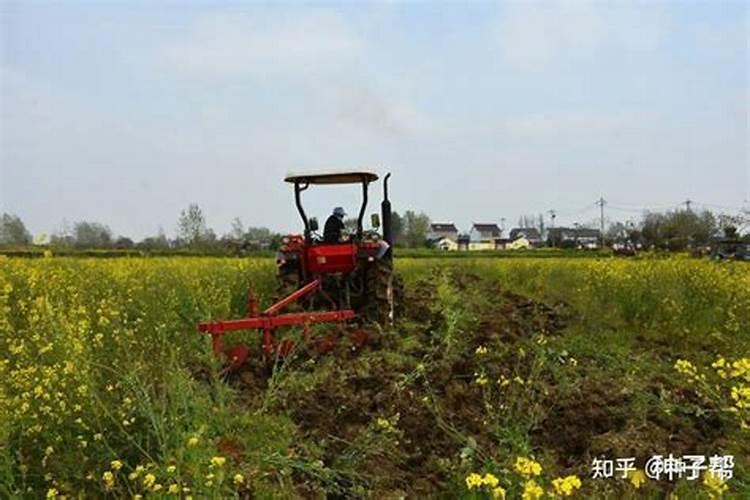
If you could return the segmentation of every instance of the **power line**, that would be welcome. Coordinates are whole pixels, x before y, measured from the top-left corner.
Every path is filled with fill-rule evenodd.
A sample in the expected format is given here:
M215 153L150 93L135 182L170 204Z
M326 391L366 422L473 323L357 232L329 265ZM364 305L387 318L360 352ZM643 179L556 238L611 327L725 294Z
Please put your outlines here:
M644 208L636 209L638 208L631 208L619 207L614 205L608 204L608 207L613 210L626 212L635 213L642 213L648 211L648 209Z
M741 207L734 207L721 205L713 204L708 203L694 202L695 203L702 206L729 210L741 211L745 208Z
M647 205L631 203L625 202L615 201L613 202L615 205L633 208L661 209L663 209L675 207L680 205L682 203L658 204L645 204Z
M597 206L597 203L593 203L586 206L578 210L567 212L557 212L556 210L556 215L562 216L564 217L581 214L581 213L589 211L593 209Z

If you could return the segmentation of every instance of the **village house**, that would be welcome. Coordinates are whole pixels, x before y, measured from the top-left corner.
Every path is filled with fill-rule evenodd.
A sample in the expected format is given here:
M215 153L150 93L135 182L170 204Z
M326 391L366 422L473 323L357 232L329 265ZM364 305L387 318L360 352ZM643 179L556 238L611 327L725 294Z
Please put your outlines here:
M445 251L455 251L459 250L459 245L458 241L451 239L447 237L442 237L436 240L430 240L430 245L434 248Z
M439 240L443 238L447 238L455 242L458 242L458 230L454 223L431 223L427 237L428 240Z
M511 242L513 242L521 238L523 238L528 241L529 245L533 247L538 247L543 246L543 241L542 236L540 232L537 228L512 228L509 234L509 238Z
M448 251L453 251L458 250L458 230L453 223L431 223L427 237L428 244L435 248Z
M469 237L468 250L496 250L498 247L498 241L501 240L501 230L497 224L489 223L473 223L472 227L469 233Z

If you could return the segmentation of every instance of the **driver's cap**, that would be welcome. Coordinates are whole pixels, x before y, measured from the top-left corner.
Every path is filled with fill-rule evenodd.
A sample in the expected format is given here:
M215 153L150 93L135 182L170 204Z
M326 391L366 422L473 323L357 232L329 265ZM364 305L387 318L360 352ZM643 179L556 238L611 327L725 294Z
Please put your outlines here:
M346 213L343 207L335 207L333 211L333 214L337 216L342 217L346 216Z

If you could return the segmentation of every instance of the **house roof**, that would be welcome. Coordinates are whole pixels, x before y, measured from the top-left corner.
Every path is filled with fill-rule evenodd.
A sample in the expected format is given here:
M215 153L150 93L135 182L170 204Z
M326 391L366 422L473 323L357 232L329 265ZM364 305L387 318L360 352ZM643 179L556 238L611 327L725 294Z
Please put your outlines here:
M475 229L481 233L491 233L491 235L499 237L501 235L501 231L497 224L487 223L473 223L472 228Z
M578 231L578 237L594 237L598 238L600 236L600 232L598 229L580 228Z
M514 240L521 236L525 236L529 240L541 240L541 234L537 228L513 228L509 234L510 239Z
M432 223L429 228L433 231L453 231L458 232L458 230L455 225L454 223Z

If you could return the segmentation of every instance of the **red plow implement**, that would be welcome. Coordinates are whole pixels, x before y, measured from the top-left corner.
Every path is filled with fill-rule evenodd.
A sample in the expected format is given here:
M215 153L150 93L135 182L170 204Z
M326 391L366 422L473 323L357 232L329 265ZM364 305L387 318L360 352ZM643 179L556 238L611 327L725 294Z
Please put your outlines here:
M198 330L211 336L214 353L218 356L226 355L229 363L228 370L233 370L242 365L246 360L249 354L249 348L242 343L225 351L224 345L224 334L232 331L257 329L262 332L261 348L266 356L287 356L294 346L293 342L286 340L278 344L274 336L274 330L280 327L303 325L305 333L305 341L309 341L309 332L307 327L312 324L323 323L343 322L356 318L354 310L348 309L323 311L280 313L284 308L317 292L321 292L321 279L317 278L274 304L262 312L259 312L256 298L250 293L248 300L248 309L249 317L233 320L200 322L198 326Z

